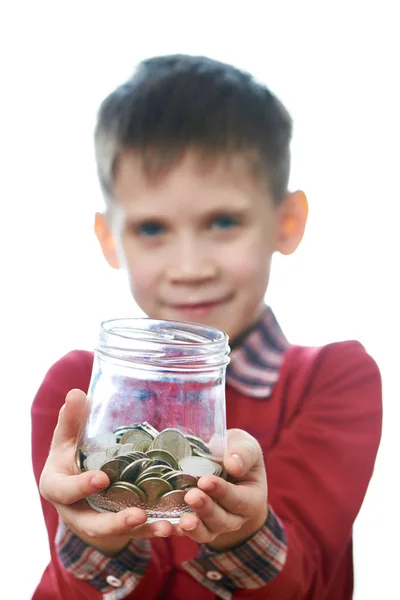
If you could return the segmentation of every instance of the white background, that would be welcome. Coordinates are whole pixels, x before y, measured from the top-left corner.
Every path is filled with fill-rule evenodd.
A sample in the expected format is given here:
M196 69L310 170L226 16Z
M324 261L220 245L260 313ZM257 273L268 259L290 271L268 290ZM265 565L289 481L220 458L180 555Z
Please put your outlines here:
M399 55L397 2L284 2L172 2L81 2L9 2L0 8L0 89L1 227L1 363L3 390L1 405L1 546L7 557L1 561L1 598L29 599L48 558L46 535L30 464L30 404L49 365L72 348L91 348L100 318L138 314L121 275L110 271L103 261L92 232L93 212L102 206L94 169L92 135L96 110L104 95L129 75L138 61L150 55L177 52L205 54L250 70L280 96L295 117L292 184L308 191L311 211L306 237L296 256L276 259L268 297L290 341L313 345L348 338L359 338L379 363L384 381L384 434L374 476L355 528L356 599L399 598L398 570L400 525L398 484L399 422L399 243Z

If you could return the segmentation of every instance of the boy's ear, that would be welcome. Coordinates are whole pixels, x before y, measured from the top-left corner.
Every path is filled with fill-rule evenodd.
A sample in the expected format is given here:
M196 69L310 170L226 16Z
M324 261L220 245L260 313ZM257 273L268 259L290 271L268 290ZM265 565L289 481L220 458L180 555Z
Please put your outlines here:
M120 267L115 245L115 242L109 222L105 214L97 212L95 216L94 230L101 247L104 257L110 266L115 269L119 269Z
M279 225L276 250L282 254L289 255L293 253L299 245L303 237L307 221L308 213L308 202L305 193L299 190L297 191L288 193L286 197L278 208L278 213Z

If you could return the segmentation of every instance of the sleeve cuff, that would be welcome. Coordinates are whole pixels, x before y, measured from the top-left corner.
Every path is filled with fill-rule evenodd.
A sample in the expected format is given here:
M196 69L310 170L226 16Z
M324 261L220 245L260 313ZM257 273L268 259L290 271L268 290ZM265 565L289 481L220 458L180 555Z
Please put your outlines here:
M151 545L149 540L133 540L116 557L108 557L85 543L77 536L70 531L64 523L60 521L56 536L56 546L59 558L65 569L74 576L89 583L104 595L104 600L119 600L129 595L138 585L143 577L150 560L151 552Z
M269 506L268 516L264 526L250 539L231 550L226 552L216 552L203 545L200 546L200 552L198 558L188 562L183 565L186 571L220 598L224 600L230 600L234 591L240 589L256 589L264 586L274 578L283 568L286 561L287 551L287 544L285 532L283 525Z

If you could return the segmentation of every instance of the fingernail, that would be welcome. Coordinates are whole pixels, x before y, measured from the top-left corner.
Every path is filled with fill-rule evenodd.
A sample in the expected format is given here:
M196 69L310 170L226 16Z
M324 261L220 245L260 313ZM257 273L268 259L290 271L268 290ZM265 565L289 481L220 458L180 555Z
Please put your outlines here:
M126 519L126 524L131 527L136 526L139 524L137 520L132 516L128 516Z
M193 531L197 526L197 522L194 523L194 524L190 526L186 526L182 527L181 525L181 528L185 531Z
M95 475L90 480L91 485L94 487L102 488L105 487L104 483L99 476Z
M194 501L192 501L191 500L190 505L198 509L204 506L204 501L202 498L198 498Z
M206 490L204 491L210 492L214 491L216 488L216 486L214 482L212 481L207 481L201 484L201 489Z
M156 530L155 532L155 536L163 538L169 537L164 531L160 530Z
M233 458L237 461L242 471L245 469L245 464L244 460L242 456L238 454L233 454L232 457Z

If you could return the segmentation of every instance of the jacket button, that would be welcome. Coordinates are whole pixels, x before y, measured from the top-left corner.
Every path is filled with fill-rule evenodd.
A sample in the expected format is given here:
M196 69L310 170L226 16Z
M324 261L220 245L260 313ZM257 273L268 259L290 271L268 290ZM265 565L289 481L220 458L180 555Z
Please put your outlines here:
M122 581L112 575L108 575L106 579L107 583L111 586L117 588L122 586Z
M209 571L206 573L206 577L210 580L214 581L218 581L222 579L223 575L220 573L216 571Z

